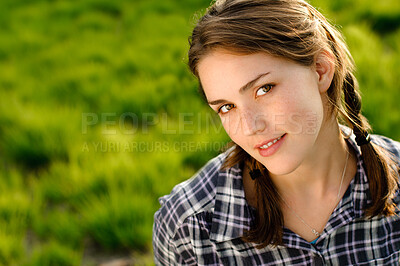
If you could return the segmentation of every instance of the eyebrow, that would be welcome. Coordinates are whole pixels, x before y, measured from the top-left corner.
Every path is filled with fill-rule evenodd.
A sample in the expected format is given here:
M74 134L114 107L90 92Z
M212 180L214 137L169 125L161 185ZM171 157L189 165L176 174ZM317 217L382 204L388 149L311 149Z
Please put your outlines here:
M239 89L239 93L242 94L249 89L252 88L257 81L267 75L271 73L269 72L265 73L263 73L254 78L254 79L250 81L244 85ZM220 99L219 100L209 101L208 102L209 105L217 105L221 103L226 102L226 100Z

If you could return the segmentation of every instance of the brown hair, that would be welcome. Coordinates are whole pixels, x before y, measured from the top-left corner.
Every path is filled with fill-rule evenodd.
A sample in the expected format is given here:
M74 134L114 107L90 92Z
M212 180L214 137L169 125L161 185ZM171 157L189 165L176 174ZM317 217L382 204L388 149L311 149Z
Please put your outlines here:
M324 51L334 55L335 70L332 82L328 90L328 97L331 104L331 114L351 128L358 139L365 137L370 130L369 124L361 112L361 100L356 79L354 75L354 63L340 32L330 24L320 12L303 0L224 0L215 2L198 22L194 29L190 38L189 61L189 66L193 74L199 79L197 66L200 60L211 51L217 49L222 49L241 54L265 53L290 60L304 66L311 66L318 54ZM257 204L256 220L250 231L245 234L244 240L257 243L259 248L270 244L275 245L282 244L283 215L281 209L281 202L273 183L269 177L267 169L258 162L236 144L234 149L225 163L225 167L230 167L238 163L244 163L249 166L250 170L259 169L263 174L262 178L256 178ZM360 146L369 182L372 203L365 210L366 216L371 217L379 215L393 215L395 207L392 201L392 197L397 187L397 170L391 165L389 155L380 147L371 142Z

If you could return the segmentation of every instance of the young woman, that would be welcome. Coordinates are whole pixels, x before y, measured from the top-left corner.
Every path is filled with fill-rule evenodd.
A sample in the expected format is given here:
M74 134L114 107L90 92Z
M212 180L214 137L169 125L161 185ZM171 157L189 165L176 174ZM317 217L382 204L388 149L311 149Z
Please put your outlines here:
M215 2L195 26L190 40L189 61L190 69L197 78L208 104L220 116L223 126L234 143L231 148L211 161L192 178L174 188L170 195L161 198L161 209L155 214L153 243L156 264L167 265L399 265L400 253L400 232L398 174L400 143L381 136L369 135L369 126L360 111L361 101L353 71L352 59L340 34L319 12L303 0L228 0Z

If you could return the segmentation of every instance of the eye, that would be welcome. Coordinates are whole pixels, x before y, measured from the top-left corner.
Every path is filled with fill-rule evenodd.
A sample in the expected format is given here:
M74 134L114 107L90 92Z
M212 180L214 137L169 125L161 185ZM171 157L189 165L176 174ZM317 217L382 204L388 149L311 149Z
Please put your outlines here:
M218 113L220 113L224 114L230 111L234 106L233 104L226 104L222 106L218 109Z
M267 93L272 89L273 85L272 85L268 84L270 85L265 85L259 88L256 92L256 96L261 96Z

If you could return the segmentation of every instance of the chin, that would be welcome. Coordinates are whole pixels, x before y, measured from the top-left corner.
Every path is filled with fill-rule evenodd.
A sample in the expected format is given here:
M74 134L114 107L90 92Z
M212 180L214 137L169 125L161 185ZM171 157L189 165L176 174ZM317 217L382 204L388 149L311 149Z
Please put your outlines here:
M287 175L293 172L299 167L301 163L296 160L293 160L287 159L285 160L280 162L276 161L270 161L266 162L260 161L268 171L274 175Z
M273 167L266 167L271 174L278 176L287 175L295 171L296 167L292 168L294 167L282 166L284 167L275 166Z

